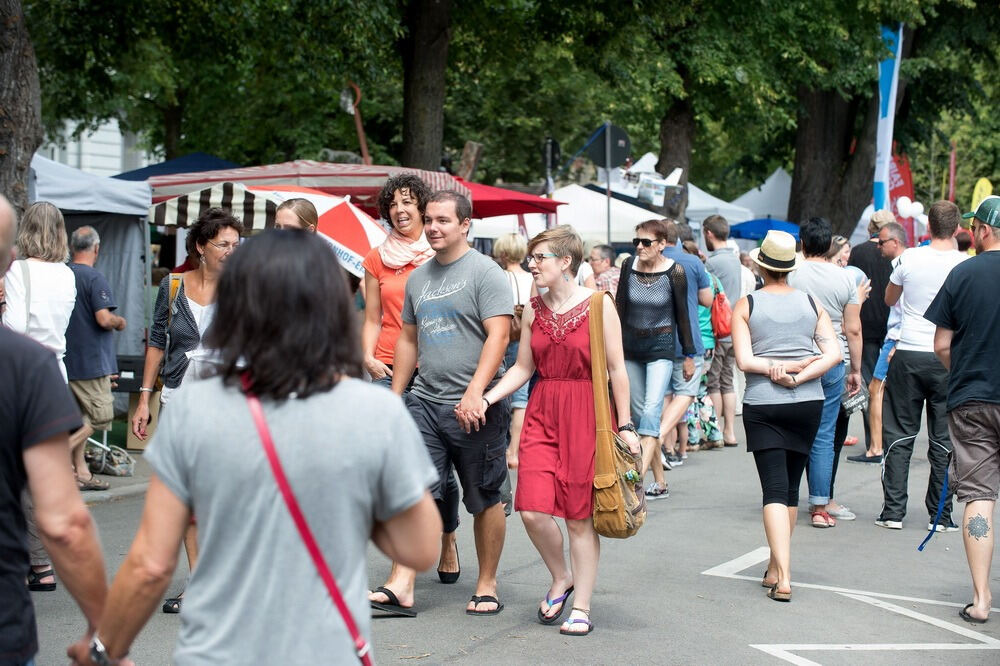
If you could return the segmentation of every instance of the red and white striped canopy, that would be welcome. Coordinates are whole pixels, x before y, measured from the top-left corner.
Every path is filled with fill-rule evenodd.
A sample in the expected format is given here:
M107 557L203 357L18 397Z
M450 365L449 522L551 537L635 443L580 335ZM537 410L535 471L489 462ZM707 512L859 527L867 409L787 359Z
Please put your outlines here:
M241 183L247 186L296 185L341 197L349 196L355 204L369 212L374 212L377 194L390 176L402 173L412 173L422 178L432 190L454 190L472 199L470 190L449 174L404 167L352 164L329 163L306 160L297 160L279 164L193 173L156 176L149 179L154 204L168 199L223 182Z
M239 183L223 182L158 203L151 207L148 219L150 223L165 226L186 226L195 221L207 208L220 207L228 209L243 222L247 231L273 227L277 206L287 199L302 198L309 200L316 207L319 217L318 234L330 243L344 269L359 277L364 277L362 262L369 251L380 244L387 235L383 227L346 198L334 196L313 189L290 185L257 186L245 187Z

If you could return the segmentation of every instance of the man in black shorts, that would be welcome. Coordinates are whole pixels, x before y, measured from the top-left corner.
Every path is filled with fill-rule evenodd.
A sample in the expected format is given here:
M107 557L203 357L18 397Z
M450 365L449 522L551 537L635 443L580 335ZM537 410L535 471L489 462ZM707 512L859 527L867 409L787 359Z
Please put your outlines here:
M951 469L958 501L966 503L963 521L963 539L973 583L973 599L959 614L967 622L981 624L988 618L992 601L989 585L994 539L992 516L1000 487L1000 386L993 334L1000 329L1000 312L992 289L1000 280L1000 197L990 197L981 202L975 213L968 213L962 217L971 220L971 231L977 255L953 268L923 316L935 324L934 351L944 367L949 369L947 405L950 432L954 453Z
M446 190L432 195L425 208L425 235L437 256L413 271L407 280L402 315L403 326L396 345L393 366L393 391L402 394L418 362L420 370L405 400L443 480L431 491L440 503L444 480L454 466L462 487L465 507L473 516L479 571L476 591L465 610L470 615L495 615L504 608L497 598L496 574L505 536L505 519L500 490L507 473L505 456L510 415L509 398L491 406L482 396L499 378L513 312L513 296L503 271L493 260L468 247L467 237L472 213L468 198ZM412 605L414 573L397 566L386 585L404 608ZM372 601L393 600L384 591L372 593Z

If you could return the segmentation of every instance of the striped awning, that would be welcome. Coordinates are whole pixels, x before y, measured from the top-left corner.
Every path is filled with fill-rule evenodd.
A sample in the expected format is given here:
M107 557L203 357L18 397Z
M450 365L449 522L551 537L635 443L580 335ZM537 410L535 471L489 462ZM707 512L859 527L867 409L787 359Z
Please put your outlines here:
M293 185L310 188L341 197L350 196L353 203L370 212L374 209L377 195L388 178L399 173L411 173L420 177L433 190L454 190L472 199L472 192L448 173L393 166L330 163L307 160L297 160L279 164L204 172L158 176L149 179L154 203L224 182L242 183L247 186L280 185Z
M209 208L218 207L230 210L236 217L240 218L247 230L259 230L273 225L277 207L280 201L260 193L253 193L240 183L224 182L201 190L184 194L151 206L148 218L149 223L161 226L187 226L197 220L199 216Z

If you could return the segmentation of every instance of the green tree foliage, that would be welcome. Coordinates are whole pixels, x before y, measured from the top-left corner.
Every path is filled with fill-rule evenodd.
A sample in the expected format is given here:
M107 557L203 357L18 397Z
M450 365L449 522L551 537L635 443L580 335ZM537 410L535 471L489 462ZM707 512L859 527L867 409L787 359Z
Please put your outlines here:
M117 118L126 129L142 132L152 148L163 148L169 157L196 150L207 150L241 163L261 163L306 156L315 158L323 147L357 146L352 120L339 109L339 95L351 78L364 87L382 79L393 70L390 48L400 29L392 5L373 1L361 3L342 0L321 3L304 0L244 0L221 5L210 0L164 0L155 4L138 0L28 0L25 8L40 64L44 123L51 134L57 134L66 119L78 121L77 132L89 129L110 118Z
M877 26L906 22L907 36L896 137L911 157L919 192L938 190L945 146L952 139L959 141L962 198L976 176L997 174L996 69L1000 13L988 3L971 0L745 0L737 4L720 0L593 0L484 0L451 4L443 148L456 157L468 139L485 144L477 180L541 182L541 146L547 135L561 142L564 158L574 153L601 122L608 119L630 132L634 155L659 150L662 171L681 163L694 181L729 199L755 184L780 165L795 171L796 213L829 215L842 232L849 229L870 197L877 63L885 53ZM72 118L84 129L113 117L171 155L201 149L246 164L318 157L323 148L358 150L353 121L339 109L339 94L351 78L365 91L362 111L374 160L395 163L403 153L403 67L400 48L407 36L406 10L413 1L343 0L236 0L223 6L208 0L115 0L26 0L25 9L40 64L44 119L51 132Z

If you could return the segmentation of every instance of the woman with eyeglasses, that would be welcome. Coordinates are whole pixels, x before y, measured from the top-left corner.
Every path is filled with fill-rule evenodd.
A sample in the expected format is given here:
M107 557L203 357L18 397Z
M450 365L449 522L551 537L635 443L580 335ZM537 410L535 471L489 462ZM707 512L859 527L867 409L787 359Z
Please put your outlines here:
M679 335L684 356L683 371L685 379L691 379L695 370L694 358L696 351L692 337L687 308L687 279L683 267L662 254L666 246L667 227L662 220L649 220L638 225L633 243L637 255L622 265L616 300L621 325L626 368L629 379L632 419L636 421L642 449L643 473L648 469L659 448L660 421L665 395L670 385L675 355L675 335ZM663 470L656 468L653 480L646 492L647 499L662 499L670 496L666 484L661 479Z
M150 419L149 401L159 377L164 385L159 396L161 412L188 372L198 373L198 364L208 356L201 344L202 338L213 320L216 308L216 289L224 264L238 246L243 230L242 222L223 208L211 208L201 214L189 231L186 241L187 252L198 255L199 268L182 274L171 273L161 281L156 300L146 353L143 376L137 407L132 419L132 432L140 440L145 440ZM194 569L197 558L196 526L192 522L183 538L190 570ZM162 610L166 613L180 613L182 595L165 600Z
M534 296L524 311L517 362L483 398L490 405L515 392L537 370L539 379L528 400L519 452L518 480L514 505L551 576L551 583L535 614L540 624L554 625L569 607L568 619L560 624L560 634L578 636L589 634L595 627L591 621L591 596L595 587L601 543L593 525L592 508L595 455L595 419L590 350L590 306L593 290L578 285L574 279L583 257L583 242L570 225L561 225L538 234L528 245L529 268L541 296ZM614 400L613 410L622 436L635 454L639 451L635 429L629 425L629 388L622 349L620 325L610 298L602 298L605 354ZM569 538L570 566L565 561L563 533L554 518L563 518Z

